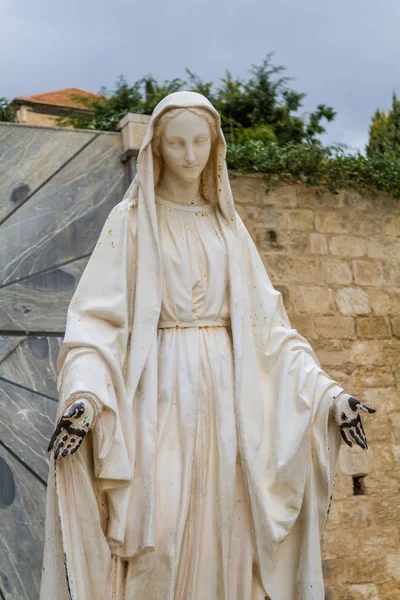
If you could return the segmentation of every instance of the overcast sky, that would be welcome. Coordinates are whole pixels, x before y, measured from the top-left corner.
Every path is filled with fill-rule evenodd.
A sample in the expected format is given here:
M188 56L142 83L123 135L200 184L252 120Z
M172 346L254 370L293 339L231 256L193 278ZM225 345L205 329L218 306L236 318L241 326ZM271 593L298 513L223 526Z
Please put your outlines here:
M235 76L246 77L251 64L259 64L269 52L274 51L273 63L287 66L286 76L296 78L288 85L297 91L307 93L302 111L313 111L320 102L332 106L338 113L334 122L327 125L327 134L322 137L324 143L342 143L363 150L367 141L370 119L377 107L389 109L393 90L400 96L400 0L229 0L161 0L134 2L119 0L70 0L63 2L55 0L0 0L0 95L11 99L18 95L33 94L68 87L77 87L97 92L102 85L112 89L120 73L130 82L150 73L159 81L185 76L186 65L204 80L218 80L228 68Z

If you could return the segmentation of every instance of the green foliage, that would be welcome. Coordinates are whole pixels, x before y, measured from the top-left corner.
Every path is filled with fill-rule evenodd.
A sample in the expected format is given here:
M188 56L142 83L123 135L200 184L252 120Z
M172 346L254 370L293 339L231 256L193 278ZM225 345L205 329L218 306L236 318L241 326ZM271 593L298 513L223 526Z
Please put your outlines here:
M108 91L103 87L100 91L101 97L93 99L79 98L94 114L84 115L71 109L64 118L58 119L58 124L83 128L105 130L115 130L119 121L128 112L143 114L150 114L161 99L172 92L185 89L198 92L208 97L220 114L223 131L229 143L239 143L253 139L261 141L275 141L281 144L291 141L303 142L315 140L317 135L325 132L322 121L332 121L336 114L332 108L322 104L317 107L316 111L301 117L294 114L299 110L306 95L290 89L286 86L291 78L280 76L286 67L271 65L271 59L273 53L269 53L260 66L252 65L249 79L245 81L233 77L228 70L217 88L210 82L204 82L190 70L186 68L186 80L177 78L160 84L150 75L142 78L130 86L122 75L118 79L115 90Z
M400 101L393 92L392 101L392 107L387 113L378 109L373 116L369 131L369 141L366 150L368 156L379 155L385 155L400 158Z
M7 122L15 122L16 120L16 111L14 105L8 102L6 98L4 97L0 97L0 121Z
M313 185L328 189L335 194L341 189L354 189L364 195L368 194L372 195L379 191L390 192L394 198L400 198L400 160L388 154L381 154L370 156L364 156L360 153L353 155L347 154L344 148L336 146L324 147L319 143L301 144L294 142L290 142L283 146L276 143L265 144L259 141L250 141L243 144L228 144L227 162L230 169L240 172L251 173L259 172L265 174L267 185L266 189L270 190L281 182L296 182L309 186Z

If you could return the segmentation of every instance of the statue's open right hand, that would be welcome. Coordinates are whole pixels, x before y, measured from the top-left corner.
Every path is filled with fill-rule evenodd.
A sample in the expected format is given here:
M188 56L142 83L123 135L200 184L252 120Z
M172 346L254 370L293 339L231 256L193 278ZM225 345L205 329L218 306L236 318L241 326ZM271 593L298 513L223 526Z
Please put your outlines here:
M95 413L94 409L90 401L82 398L72 403L60 418L50 441L48 448L48 452L52 451L54 447L54 458L56 459L70 455L77 451L88 432L93 421Z

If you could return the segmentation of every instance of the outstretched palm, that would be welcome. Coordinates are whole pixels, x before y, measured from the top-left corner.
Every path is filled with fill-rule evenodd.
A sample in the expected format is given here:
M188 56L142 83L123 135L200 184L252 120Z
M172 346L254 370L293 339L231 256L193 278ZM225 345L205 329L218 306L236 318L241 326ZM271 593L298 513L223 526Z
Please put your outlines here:
M77 451L89 430L93 415L93 408L83 400L77 400L70 406L60 418L50 441L48 448L49 452L55 448L54 457L56 460L60 456L64 457Z
M352 447L354 442L365 450L368 449L367 440L360 416L359 411L362 411L368 414L376 413L375 409L369 407L359 400L347 394L342 394L337 400L334 407L335 418L340 430L341 435L346 444Z

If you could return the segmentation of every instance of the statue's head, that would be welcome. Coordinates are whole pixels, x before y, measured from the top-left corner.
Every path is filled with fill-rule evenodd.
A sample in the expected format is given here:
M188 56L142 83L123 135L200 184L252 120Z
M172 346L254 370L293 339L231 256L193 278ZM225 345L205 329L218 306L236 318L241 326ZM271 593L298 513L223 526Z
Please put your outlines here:
M218 130L216 120L208 109L200 107L185 107L166 110L155 123L152 144L153 155L159 163L160 175L164 169L169 169L176 177L188 181L192 181L200 178L207 164L212 153L213 145L218 136Z

